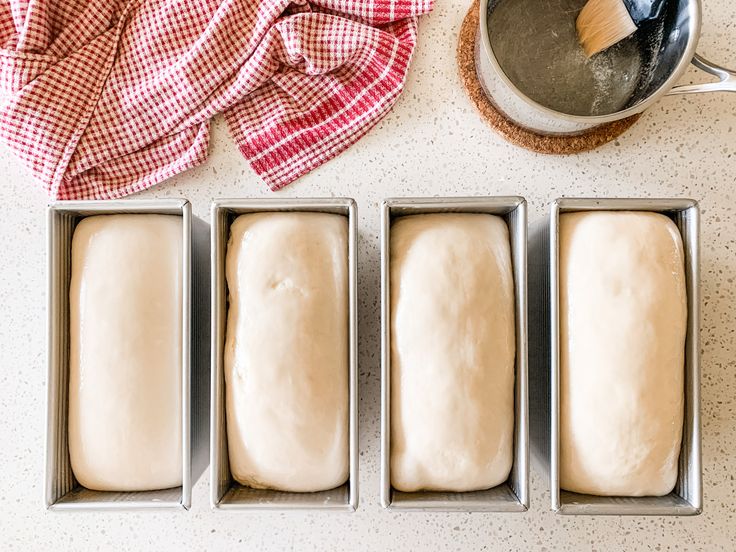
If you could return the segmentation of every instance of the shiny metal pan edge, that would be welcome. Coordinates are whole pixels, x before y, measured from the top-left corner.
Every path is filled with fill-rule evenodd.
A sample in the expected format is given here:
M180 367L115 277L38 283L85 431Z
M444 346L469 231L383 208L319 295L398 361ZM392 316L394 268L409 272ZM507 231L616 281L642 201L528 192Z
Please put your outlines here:
M381 446L381 505L393 511L436 511L523 512L529 509L529 458L528 435L527 362L527 206L524 198L515 196L505 197L405 198L386 199L381 206ZM394 490L390 482L390 282L390 230L393 219L400 216L439 212L460 212L493 214L503 216L507 223L511 242L516 302L516 358L514 463L508 481L492 489L470 492L426 492L406 493Z
M269 199L217 199L211 205L211 364L210 473L211 507L217 511L274 511L317 510L354 512L358 505L358 475L359 462L358 417L357 264L357 206L352 198ZM226 249L231 221L239 214L265 211L303 211L335 213L348 217L349 339L349 456L349 477L346 483L335 489L313 493L298 493L251 489L233 482L229 470L224 404L223 354L227 305L227 294L224 268Z
M47 509L58 511L97 510L102 511L180 509L189 509L191 504L190 359L189 347L192 321L191 304L191 228L192 216L190 203L185 199L153 199L148 200L72 201L61 201L50 204L47 213L48 286L47 291L47 388L46 423L46 460L44 490L44 504ZM182 486L169 489L135 492L108 492L92 491L77 484L71 469L68 450L67 423L68 378L68 291L71 263L70 247L74 229L79 219L87 216L120 213L161 214L179 215L183 217L182 294L182 343L186 344L182 356Z

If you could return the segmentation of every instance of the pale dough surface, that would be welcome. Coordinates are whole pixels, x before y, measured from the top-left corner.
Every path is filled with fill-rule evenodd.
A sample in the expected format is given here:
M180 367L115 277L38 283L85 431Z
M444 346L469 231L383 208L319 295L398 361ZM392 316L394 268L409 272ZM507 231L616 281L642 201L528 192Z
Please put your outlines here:
M182 484L181 364L182 360L182 217L166 215L123 214L84 217L75 228L72 244L72 270L69 296L70 314L69 448L73 472L82 485L93 490L114 491L142 491L174 487Z
M300 212L296 213L258 213L241 215L233 222L226 257L226 275L229 294L229 304L224 358L228 447L231 473L236 480L247 486L297 492L307 492L331 489L345 483L349 472L348 435L348 382L349 374L347 218L340 215Z
M390 250L391 332L391 484L399 491L424 490L469 491L493 487L507 480L513 461L515 330L513 274L508 229L502 218L484 214L428 214L400 217L391 227Z
M560 480L562 489L586 494L624 496L660 496L670 492L676 482L683 421L684 353L687 317L686 286L682 240L676 225L664 215L644 212L583 212L561 214L559 239L560 267L560 356L561 363Z

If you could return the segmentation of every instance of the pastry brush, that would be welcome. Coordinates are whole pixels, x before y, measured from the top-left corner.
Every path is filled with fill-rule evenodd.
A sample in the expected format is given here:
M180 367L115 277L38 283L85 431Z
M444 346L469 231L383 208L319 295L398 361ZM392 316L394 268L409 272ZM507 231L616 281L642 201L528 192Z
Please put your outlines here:
M576 23L579 40L587 56L589 57L615 44L634 33L641 23L655 19L661 14L665 0L589 0L579 13Z

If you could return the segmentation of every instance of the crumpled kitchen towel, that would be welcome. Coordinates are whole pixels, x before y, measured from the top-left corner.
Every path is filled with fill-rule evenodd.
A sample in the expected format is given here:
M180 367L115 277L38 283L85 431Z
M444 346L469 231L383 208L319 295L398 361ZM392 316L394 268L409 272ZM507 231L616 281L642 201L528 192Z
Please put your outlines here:
M336 155L358 140L389 110L402 89L416 40L417 16L431 10L431 0L0 0L0 139L16 152L54 199L111 199L144 189L206 160L211 116L223 111L231 134L256 173L275 191Z

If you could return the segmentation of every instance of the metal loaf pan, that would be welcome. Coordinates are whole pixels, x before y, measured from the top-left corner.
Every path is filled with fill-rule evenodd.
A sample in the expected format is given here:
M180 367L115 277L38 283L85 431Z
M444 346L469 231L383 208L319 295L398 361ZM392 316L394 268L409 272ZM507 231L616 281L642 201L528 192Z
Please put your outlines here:
M352 198L327 198L323 199L222 199L213 201L211 213L211 324L211 426L210 430L211 504L213 509L227 511L288 510L306 510L355 511L358 504L358 464L357 317L357 206ZM341 486L327 491L302 493L255 489L241 485L233 480L230 474L226 425L223 353L225 340L227 305L227 288L225 272L226 251L232 222L238 215L256 212L322 212L342 215L348 217L349 342L349 480Z
M45 506L53 510L119 510L142 509L189 509L191 501L190 385L191 289L191 206L186 199L75 201L61 201L50 205L48 211L48 333L47 356L48 364L47 393ZM182 367L181 393L182 403L182 486L173 488L153 491L131 492L109 492L93 491L80 486L72 472L68 448L69 312L69 288L71 273L71 246L74 230L78 222L85 216L119 214L175 214L182 217L183 246L182 263Z
M557 199L552 205L550 214L532 227L530 239L530 290L530 308L532 324L530 328L530 388L532 405L532 449L550 476L551 508L559 514L626 515L698 515L702 508L701 441L700 424L699 271L699 210L697 202L689 199L566 199ZM680 231L684 247L688 315L685 356L685 411L678 479L674 491L664 497L608 497L579 494L559 489L559 410L560 406L559 323L559 214L567 212L595 210L616 211L647 211L665 214L675 222Z
M381 379L381 503L383 507L399 511L459 511L522 512L527 510L529 505L528 477L527 366L527 207L523 197L478 197L398 199L388 199L383 202L381 214L381 280L382 284L381 307L382 364ZM428 213L475 213L499 215L506 221L509 231L514 276L516 331L514 456L512 469L507 482L490 489L470 492L400 492L391 487L390 466L391 360L390 349L390 233L393 220L398 217Z

